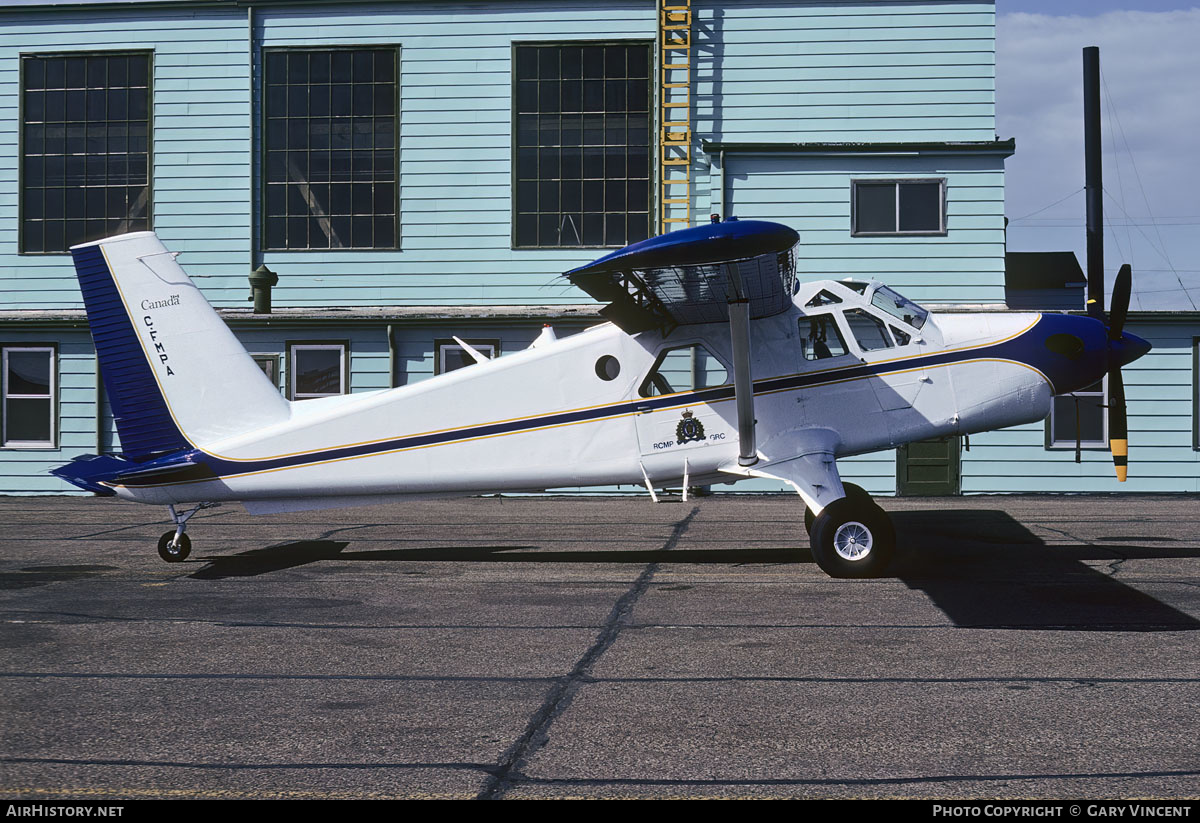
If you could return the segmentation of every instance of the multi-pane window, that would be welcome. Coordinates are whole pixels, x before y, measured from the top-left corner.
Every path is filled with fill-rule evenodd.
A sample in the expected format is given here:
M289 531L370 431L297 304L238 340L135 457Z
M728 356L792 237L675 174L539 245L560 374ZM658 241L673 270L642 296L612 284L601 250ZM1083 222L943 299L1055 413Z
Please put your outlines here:
M393 48L371 49L293 50L268 51L265 55L265 210L264 245L266 249L395 248L397 244L397 51Z
M347 345L343 343L312 343L308 344L290 344L289 349L289 382L291 399L300 400L346 394L346 375Z
M650 47L646 44L612 44L517 45L514 49L514 130L515 136L514 201L514 245L520 247L586 246L622 246L650 236Z
M58 56L25 55L21 61L21 253L65 252L72 245L130 231L147 230L150 226L150 53L123 53Z
M852 235L944 234L946 230L945 219L945 179L918 179L914 180L857 180L852 182Z
M435 374L442 374L468 366L473 365L477 362L462 345L453 340L440 340L435 340ZM469 339L463 341L484 356L493 359L500 354L500 341L495 339Z
M1058 395L1053 398L1047 433L1047 448L1075 448L1077 440L1081 448L1108 448L1107 413L1107 378L1068 394Z
M13 346L0 349L0 359L3 371L0 377L0 427L2 434L0 445L7 447L54 447L54 394L55 376L54 351L53 347Z

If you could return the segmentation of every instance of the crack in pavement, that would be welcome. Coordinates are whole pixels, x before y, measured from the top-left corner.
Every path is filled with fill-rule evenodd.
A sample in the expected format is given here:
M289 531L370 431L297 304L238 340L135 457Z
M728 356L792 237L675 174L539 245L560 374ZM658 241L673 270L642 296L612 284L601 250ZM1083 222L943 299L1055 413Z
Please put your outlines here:
M495 770L491 774L476 799L501 799L511 787L514 777L533 755L549 741L549 730L554 721L566 711L598 660L615 641L620 631L626 624L635 604L648 589L651 581L661 566L659 562L649 563L627 592L620 597L610 612L597 637L564 678L558 680L530 719L522 735L502 755ZM674 524L671 534L659 551L667 552L675 547L699 511L698 507L693 507L686 516Z

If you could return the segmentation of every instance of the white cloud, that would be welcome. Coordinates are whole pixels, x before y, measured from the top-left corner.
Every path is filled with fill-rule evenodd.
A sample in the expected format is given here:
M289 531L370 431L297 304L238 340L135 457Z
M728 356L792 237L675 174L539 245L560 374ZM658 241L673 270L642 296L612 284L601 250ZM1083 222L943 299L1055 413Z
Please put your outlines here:
M1152 212L1160 223L1200 222L1200 9L1163 12L1115 11L1094 17L1006 14L997 19L997 130L1000 136L1017 138L1017 154L1006 164L1007 213L1014 220L1083 187L1082 86L1082 47L1100 46L1106 190L1143 224ZM1075 249L1083 263L1083 196L1078 195L1030 220L1016 221L1009 229L1009 248L1016 250ZM1161 280L1150 273L1169 266L1151 246L1160 243L1154 228L1141 226L1149 241L1132 228L1108 233L1105 268L1111 270L1132 256L1135 267L1145 269L1148 280ZM1160 226L1161 239L1176 270L1193 270L1184 276L1200 282L1200 226ZM1047 227L1047 217L1081 221L1077 227L1056 231ZM1111 220L1123 216L1113 201L1106 199L1105 214ZM1143 201L1130 153L1150 204Z

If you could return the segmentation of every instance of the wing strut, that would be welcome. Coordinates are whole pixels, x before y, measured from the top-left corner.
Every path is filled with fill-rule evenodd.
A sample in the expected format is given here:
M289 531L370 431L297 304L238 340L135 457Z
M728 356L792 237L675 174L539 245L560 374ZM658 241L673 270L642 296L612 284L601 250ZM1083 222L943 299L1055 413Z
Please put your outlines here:
M735 398L738 419L739 445L738 463L741 467L750 466L758 462L756 439L750 341L750 305L737 264L726 264L726 268L731 286L729 305L729 320L734 371Z

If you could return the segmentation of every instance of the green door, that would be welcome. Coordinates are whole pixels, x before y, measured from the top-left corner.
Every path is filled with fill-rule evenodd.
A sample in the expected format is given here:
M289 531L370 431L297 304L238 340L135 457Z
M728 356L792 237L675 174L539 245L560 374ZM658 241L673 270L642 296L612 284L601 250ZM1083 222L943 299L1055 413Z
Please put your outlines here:
M960 493L960 437L956 436L911 443L897 448L897 493L902 496L939 496L956 495Z

